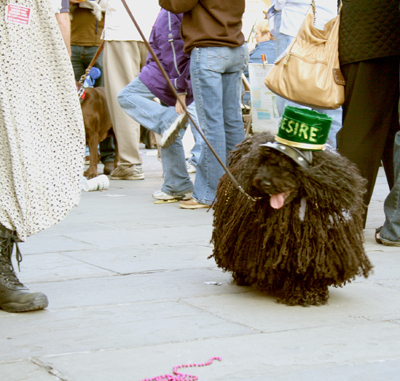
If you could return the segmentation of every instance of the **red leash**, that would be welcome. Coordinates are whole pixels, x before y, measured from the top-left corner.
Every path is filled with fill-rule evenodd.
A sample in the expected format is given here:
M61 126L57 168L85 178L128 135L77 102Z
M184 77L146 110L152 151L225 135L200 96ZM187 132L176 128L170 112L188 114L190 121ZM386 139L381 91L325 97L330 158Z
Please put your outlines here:
M168 375L168 374L150 378L143 379L142 381L164 381L162 380L171 381L194 381L198 380L198 376L180 373L178 371L179 368L200 367L211 365L214 360L217 360L222 361L222 357L212 357L208 362L200 364L187 364L176 366L173 369L174 375Z

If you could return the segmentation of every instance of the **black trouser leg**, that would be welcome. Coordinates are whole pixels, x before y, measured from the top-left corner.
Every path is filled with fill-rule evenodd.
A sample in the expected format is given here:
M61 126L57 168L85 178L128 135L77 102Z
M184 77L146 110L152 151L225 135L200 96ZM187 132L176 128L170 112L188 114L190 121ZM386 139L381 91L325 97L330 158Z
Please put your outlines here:
M367 180L367 191L364 197L364 204L368 207L374 187L381 160L383 161L390 188L394 183L393 160L393 151L394 137L399 128L398 104L399 98L399 62L397 56L360 62L343 66L342 70L346 80L346 98L343 107L343 126L337 135L338 151L359 167L362 176Z

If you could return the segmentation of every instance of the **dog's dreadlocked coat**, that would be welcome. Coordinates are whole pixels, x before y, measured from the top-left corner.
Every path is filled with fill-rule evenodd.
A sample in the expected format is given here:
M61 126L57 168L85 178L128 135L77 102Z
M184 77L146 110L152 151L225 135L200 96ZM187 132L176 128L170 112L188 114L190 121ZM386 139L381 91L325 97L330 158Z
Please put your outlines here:
M226 174L221 178L217 191L217 200L215 205L212 241L214 245L213 257L220 268L232 272L234 281L239 285L253 285L278 297L278 301L291 305L314 305L325 304L328 299L328 286L341 287L359 275L367 277L372 268L363 248L363 206L362 197L366 181L360 176L356 167L345 158L337 154L324 151L313 152L312 167L303 168L286 155L275 149L259 146L268 141L274 141L273 136L265 132L246 139L230 154L229 169L247 193L257 199L255 203L239 191Z

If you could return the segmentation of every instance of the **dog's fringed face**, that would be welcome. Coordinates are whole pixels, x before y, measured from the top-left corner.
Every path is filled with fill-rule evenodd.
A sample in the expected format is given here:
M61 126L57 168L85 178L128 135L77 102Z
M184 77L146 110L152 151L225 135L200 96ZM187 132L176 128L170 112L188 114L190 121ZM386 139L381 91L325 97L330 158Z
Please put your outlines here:
M268 148L261 148L263 153L261 162L253 181L253 185L263 192L270 196L270 204L272 208L279 209L295 198L298 193L298 190L301 184L298 179L301 172L297 163L296 163L287 156L274 149Z

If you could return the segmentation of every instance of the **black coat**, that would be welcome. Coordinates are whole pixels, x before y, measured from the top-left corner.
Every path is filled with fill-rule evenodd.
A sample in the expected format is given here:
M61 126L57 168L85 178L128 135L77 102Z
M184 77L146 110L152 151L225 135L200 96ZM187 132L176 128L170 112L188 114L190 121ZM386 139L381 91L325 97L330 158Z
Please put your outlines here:
M343 5L341 15L341 21L339 35L339 55L341 65L377 58L393 56L400 56L400 23L399 0L343 0Z

